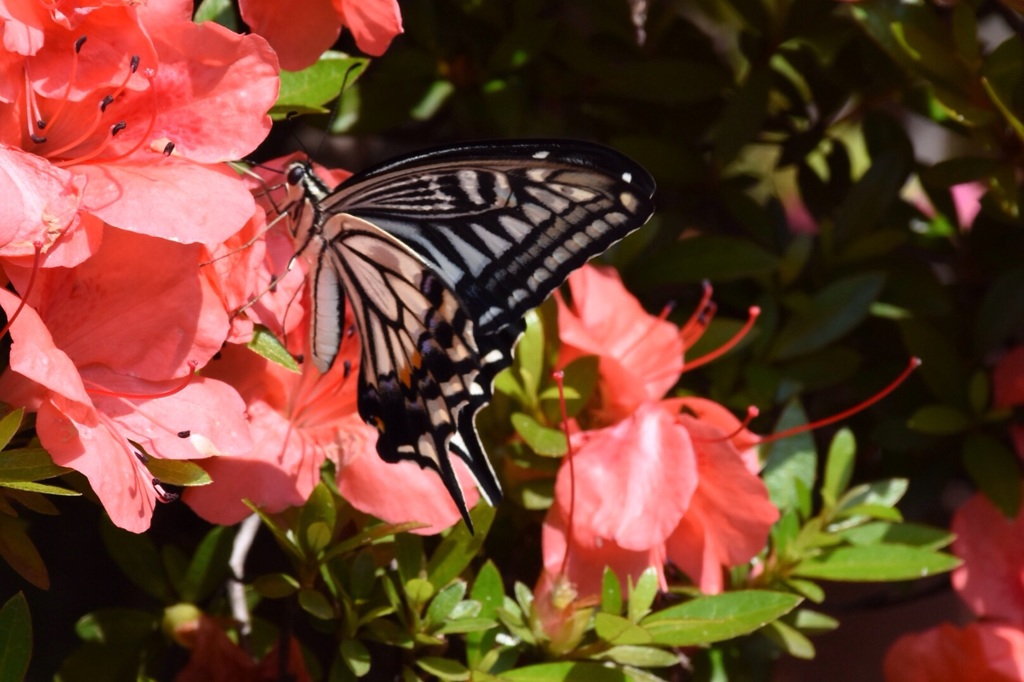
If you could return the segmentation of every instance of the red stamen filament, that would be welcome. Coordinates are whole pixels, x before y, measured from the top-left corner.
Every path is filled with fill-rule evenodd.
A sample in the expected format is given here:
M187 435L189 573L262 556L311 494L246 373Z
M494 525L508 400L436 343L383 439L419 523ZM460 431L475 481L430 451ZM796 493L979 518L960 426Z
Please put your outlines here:
M685 340L690 333L690 330L695 326L705 313L711 303L711 299L713 292L713 288L711 284L708 280L703 280L702 284L703 292L701 300L689 319L681 326L680 333ZM702 325L701 330L702 328L707 325Z
M48 121L44 121L38 111L35 117L39 128L42 129L48 126L53 126L59 119L66 107L69 101L72 88L76 77L79 60L79 52L87 37L83 36L76 41L72 56L72 61L69 70L67 85L63 96L57 108L51 116Z
M136 400L154 399L168 397L179 392L188 386L195 375L198 364L195 360L188 361L189 373L177 386L162 392L146 394L135 394L109 390L98 388L86 388L87 393L98 396L115 397Z
M751 421L759 415L759 411L757 407L753 406L749 406L745 417L735 430L725 435L712 438L702 438L696 437L691 434L691 440L699 442L708 443L730 441L742 433L749 425Z
M41 264L43 242L38 240L33 243L34 249L34 257L32 270L29 279L17 308L8 320L7 324L0 330L0 338L7 334L13 324L25 306L28 297L33 287L37 273Z
M564 372L559 370L552 373L554 379L558 388L560 409L564 430L567 440L567 450L566 459L569 470L569 476L570 484L568 517L566 525L565 551L559 572L560 575L565 575L569 558L569 552L572 542L572 537L574 518L575 490L575 478L573 452L569 429L569 422L564 392Z
M680 336L685 350L693 346L704 333L717 313L717 304L712 301L707 304L694 319L692 324L689 324L680 331Z
M686 363L684 367L684 372L689 371L708 363L722 356L738 344L749 332L753 326L761 311L758 306L753 306L748 309L748 319L737 333L725 343L717 349L701 357Z
M904 369L897 378L875 395L856 405L835 415L807 424L795 427L776 433L765 436L759 441L763 443L777 441L787 437L818 428L840 421L869 407L885 397L903 383L910 374L922 363L918 357L912 357Z

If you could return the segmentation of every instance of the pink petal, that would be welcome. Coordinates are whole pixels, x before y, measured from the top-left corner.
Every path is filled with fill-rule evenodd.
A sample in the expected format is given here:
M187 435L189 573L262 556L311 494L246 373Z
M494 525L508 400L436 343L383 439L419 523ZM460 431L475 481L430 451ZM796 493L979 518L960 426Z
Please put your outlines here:
M561 508L554 504L546 515L542 532L542 548L545 571L552 575L565 574L575 586L581 599L600 594L605 566L611 568L623 584L630 578L635 582L648 567L655 567L658 573L659 583L664 590L666 583L663 568L665 561L664 545L656 545L641 551L628 550L612 541L604 540L597 544L591 545L579 542L580 538L574 532L566 561L566 522Z
M1024 346L1017 346L1006 353L996 364L992 372L993 394L994 406L1004 408L1024 404Z
M162 23L154 34L160 65L154 83L159 104L158 114L150 139L170 139L175 145L175 153L202 164L244 158L262 142L270 130L271 121L267 113L276 100L279 86L277 57L266 41L258 35L240 35L210 21L198 26L190 21Z
M87 221L92 230L89 236L79 213L85 180L53 165L38 156L20 150L0 146L0 195L5 199L0 204L0 257L28 265L34 256L34 242L41 241L46 256L43 262L47 267L72 266L88 257L98 246L98 223L93 219Z
M299 3L282 3L275 0L240 0L239 5L242 18L254 33L264 37L277 53L282 70L297 71L314 64L325 50L329 49L337 39L341 28L340 12L334 8L330 0L310 0Z
M895 642L886 655L883 666L886 682L945 682L955 680L959 682L1013 682L1024 679L1024 631L1008 626L989 623L972 623L960 629L949 623L944 623L928 631L905 635Z
M385 52L394 37L403 32L400 10L397 0L334 0L334 6L342 16L344 25L351 31L360 50L372 56L380 56Z
M148 529L155 504L155 492L151 484L152 477L130 449L128 443L95 411L87 422L75 420L57 403L46 401L40 407L36 420L36 428L41 443L57 464L75 469L85 476L113 522L119 527L134 532L142 532Z
M710 594L721 592L723 588L722 568L746 563L764 547L771 527L778 520L779 512L769 500L767 489L762 480L749 471L739 454L729 441L715 440L720 434L717 429L688 416L681 416L680 421L691 434L697 455L699 482L688 509L679 525L666 542L667 556L697 584L703 592Z
M663 406L672 413L684 412L694 415L702 424L717 429L714 436L716 440L726 437L738 451L749 472L755 474L759 473L762 467L757 445L761 441L761 437L742 427L742 423L732 412L718 403L707 399L694 397L672 398L663 401Z
M183 245L108 228L102 246L95 256L74 269L48 269L38 273L31 301L48 325L56 344L80 367L96 363L117 373L157 381L186 376L190 360L202 366L220 349L228 329L226 313L200 276L197 265L200 247Z
M130 231L185 243L215 244L225 240L242 228L256 208L251 194L232 172L225 168L204 167L181 159L160 156L144 161L124 161L99 165L76 165L72 169L88 178L84 202L86 208L109 224Z
M1000 618L1017 625L1024 625L1024 581L1022 571L1024 564L1024 511L1012 520L1006 519L984 495L978 493L958 509L953 518L951 529L957 537L953 545L953 552L964 560L964 564L953 572L952 583L963 601L980 617Z
M677 425L673 414L652 403L645 403L630 417L612 427L586 433L574 455L575 483L574 533L587 545L596 545L598 540L611 541L626 549L644 551L663 542L674 530L688 507L697 484L697 467L692 444L686 431ZM568 510L571 486L569 466L563 465L559 472L555 490L557 503L565 514Z

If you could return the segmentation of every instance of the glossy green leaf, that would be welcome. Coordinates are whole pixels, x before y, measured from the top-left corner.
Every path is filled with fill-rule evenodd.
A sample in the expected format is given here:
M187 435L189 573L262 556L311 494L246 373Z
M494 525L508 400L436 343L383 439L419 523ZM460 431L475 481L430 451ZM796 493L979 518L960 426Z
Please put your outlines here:
M861 484L853 487L839 500L838 511L842 511L859 505L875 505L889 507L894 507L902 498L906 494L909 484L907 479L895 478L881 480L866 484Z
M937 550L947 546L953 541L954 536L946 530L912 523L892 523L881 521L877 521L849 528L841 532L841 537L852 545L901 544L920 547L926 549Z
M601 602L601 612L618 615L622 612L622 595L621 584L615 572L610 567L605 567L602 579Z
M427 603L434 595L436 591L432 583L425 579L416 577L410 580L405 583L404 588L406 595L411 603L417 608Z
M371 659L370 654L363 643L358 640L350 639L342 639L340 646L340 654L345 664L352 673L357 677L362 677L368 674L371 668Z
M301 368L284 346L267 328L255 324L251 341L247 344L248 348L262 357L278 365L296 373L301 373Z
M334 609L329 600L324 594L317 590L310 588L300 588L298 595L298 603L303 610L314 617L323 620L332 620L336 615Z
M326 113L327 109L323 105L338 96L341 87L350 87L359 77L369 63L368 59L351 57L340 52L326 51L316 63L299 72L281 71L281 85L277 101L271 111L271 117L278 121L293 113Z
M970 424L969 416L957 408L947 405L934 404L921 407L912 414L907 423L908 427L921 433L932 435L946 435L960 433L967 429Z
M6 448L19 429L21 425L24 414L24 408L18 408L4 415L0 420L0 450ZM0 456L0 465L4 461ZM36 479L25 479L28 480L38 480Z
M24 680L32 656L32 626L31 617L27 602L22 592L19 591L8 599L0 610L0 680Z
M1009 519L1016 518L1020 509L1021 497L1020 464L1017 456L996 439L984 433L970 433L965 437L962 447L962 461L965 469L975 484L998 509Z
M212 483L212 479L200 465L187 460L175 460L152 457L146 461L146 468L162 483L177 486L202 486Z
M777 360L786 360L815 351L843 337L866 319L871 305L877 298L885 281L884 273L864 273L842 279L831 284L815 295L807 309L797 314L786 323L778 334L772 353Z
M789 655L799 659L809 660L815 657L815 648L809 639L798 630L784 622L777 620L765 626L761 633L773 642L783 651Z
M0 487L27 492L66 497L76 497L82 495L79 492L65 488L48 484L35 482L10 481L8 482L0 482Z
M284 573L270 573L258 577L253 581L252 585L256 592L264 597L274 599L288 597L297 592L300 587L300 583L291 575Z
M596 614L594 624L597 635L603 640L611 644L623 645L649 644L653 639L648 631L626 618L608 613L601 612Z
M331 543L337 518L337 513L333 495L325 484L320 483L314 489L300 511L298 524L299 536L306 550L315 555L324 550Z
M813 439L809 433L803 432L770 444L762 477L768 489L772 502L783 511L797 507L799 500L798 481L808 490L813 489L817 466L817 458ZM806 416L798 403L794 402L785 408L774 431L780 432L806 423Z
M692 646L730 639L752 632L786 614L800 603L801 598L791 594L758 590L744 590L700 598L653 613L639 624L651 633L655 643L668 646Z
M833 617L823 613L804 608L799 608L787 616L785 620L794 627L798 629L802 632L814 635L819 634L824 634L836 630L840 625L840 621Z
M50 586L48 571L42 557L27 532L29 525L27 521L0 513L0 557L22 577L37 587L47 590Z
M417 667L441 680L456 682L461 682L470 679L471 675L469 669L458 662L452 659L430 656L416 658L416 663Z
M534 452L539 455L549 457L562 457L568 452L568 440L564 432L558 429L543 426L532 417L520 412L511 413L510 420L516 432L530 448Z
M71 470L54 464L49 454L43 448L22 448L0 452L0 482L35 481L51 478L70 472ZM3 421L10 427L10 413ZM0 421L0 429L5 425Z
M856 446L853 434L849 429L845 428L837 432L830 445L826 461L825 473L822 484L821 494L826 504L830 506L834 505L846 489L852 476L855 462Z
M955 557L926 549L904 545L879 545L840 547L823 551L820 555L808 558L793 568L793 575L817 579L852 582L868 582L910 580L950 571L960 565L961 561Z
M136 646L156 632L160 624L157 616L150 612L124 608L109 608L90 613L80 618L75 625L75 633L84 641L108 645L114 648L120 647L129 648Z
M458 580L440 590L430 602L426 615L426 620L428 625L438 626L451 616L452 612L465 595L467 588L466 582Z
M589 682L626 682L628 678L625 672L599 663L563 661L554 663L546 663L528 666L504 672L499 675L497 679L511 682L572 682L585 680Z
M476 533L471 533L464 523L453 527L429 559L427 567L428 578L435 588L441 588L461 573L478 553L485 539L495 515L495 509L485 504L479 504L470 511Z
M182 600L193 603L200 603L221 587L228 576L230 569L228 563L232 552L235 535L235 527L218 526L210 530L203 538L192 557L188 565L182 580L176 585L177 591Z
M504 600L504 588L500 573L492 560L488 560L481 568L477 574L470 592L470 597L481 605L479 617L489 619L496 619ZM477 668L487 652L495 645L496 628L489 632L476 631L468 633L466 638L467 662L471 668Z
M680 656L675 653L651 646L623 645L618 645L600 653L597 657L603 660L613 661L621 665L651 668L666 668L680 664Z
M654 567L648 567L641 574L634 585L631 577L628 579L627 610L627 618L633 622L639 622L650 610L659 589L658 572Z
M193 19L197 23L201 23L207 21L213 21L233 31L238 32L238 27L236 17L236 11L230 0L202 0L195 12Z

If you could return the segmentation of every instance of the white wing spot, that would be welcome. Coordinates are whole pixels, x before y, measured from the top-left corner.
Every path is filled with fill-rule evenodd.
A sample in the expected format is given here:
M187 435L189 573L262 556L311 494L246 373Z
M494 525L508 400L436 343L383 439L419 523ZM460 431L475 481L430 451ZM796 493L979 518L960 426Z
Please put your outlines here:
M621 178L624 182L629 183L631 182L632 178L632 174L628 172L626 172L622 174Z
M549 157L550 153L549 151L536 151L532 156L532 158L537 159L545 159Z
M496 349L489 352L483 356L482 360L482 364L486 365L502 361L504 357L502 351Z

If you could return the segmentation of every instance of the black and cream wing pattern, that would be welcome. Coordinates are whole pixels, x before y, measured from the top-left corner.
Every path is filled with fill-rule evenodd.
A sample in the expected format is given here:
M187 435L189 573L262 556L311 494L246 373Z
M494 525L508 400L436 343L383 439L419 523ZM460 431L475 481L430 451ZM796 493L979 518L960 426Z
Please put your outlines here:
M292 210L298 248L309 260L312 301L311 358L320 372L329 369L339 349L346 302L351 306L363 346L357 400L360 416L379 431L377 451L385 461L411 460L437 472L468 524L468 510L450 457L462 458L489 504L500 501L501 489L475 428L475 416L491 399L495 374L511 364L513 346L523 330L523 314L540 303L576 269L646 222L653 211L654 180L641 166L614 150L585 142L528 140L472 143L434 149L393 160L351 177L331 190L321 181L307 162L290 165L286 178L297 195Z

